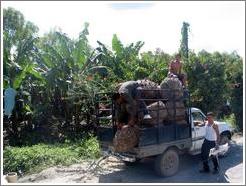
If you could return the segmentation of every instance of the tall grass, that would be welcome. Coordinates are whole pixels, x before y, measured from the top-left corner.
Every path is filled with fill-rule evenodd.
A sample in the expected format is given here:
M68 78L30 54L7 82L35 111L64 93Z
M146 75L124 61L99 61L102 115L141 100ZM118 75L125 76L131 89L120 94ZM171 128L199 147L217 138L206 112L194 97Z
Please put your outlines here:
M59 143L50 145L51 144L39 144L31 146L19 147L5 147L3 154L3 163L4 173L15 171L16 172L30 173L31 172L37 172L49 167L57 165L70 165L75 163L79 163L86 159L94 159L100 157L99 145L97 139L91 136L88 138L74 142L67 141L63 144Z

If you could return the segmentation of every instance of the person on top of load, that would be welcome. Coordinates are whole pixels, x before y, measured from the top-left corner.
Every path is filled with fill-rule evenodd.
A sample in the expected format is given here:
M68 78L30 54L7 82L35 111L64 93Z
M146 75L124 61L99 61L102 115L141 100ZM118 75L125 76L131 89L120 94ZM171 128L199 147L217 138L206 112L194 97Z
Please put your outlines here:
M122 117L124 111L124 109L123 107L125 107L125 113L127 113L128 117L128 125L132 126L135 124L137 116L138 108L142 111L143 111L144 115L143 119L151 119L149 112L145 103L143 100L137 100L135 99L140 98L140 94L139 90L142 89L137 81L129 81L122 83L118 90L118 93L117 93L113 95L113 99L116 103L116 107L118 105L118 110L117 108L115 109L119 111L119 110L123 111L123 112L119 113L118 111L118 116L116 112L116 118L119 117L119 114L121 114L121 119Z
M181 55L179 54L178 53L175 57L175 59L170 62L169 67L168 77L177 77L181 82L184 87L186 87L186 80L185 75L181 73L182 67L181 59Z

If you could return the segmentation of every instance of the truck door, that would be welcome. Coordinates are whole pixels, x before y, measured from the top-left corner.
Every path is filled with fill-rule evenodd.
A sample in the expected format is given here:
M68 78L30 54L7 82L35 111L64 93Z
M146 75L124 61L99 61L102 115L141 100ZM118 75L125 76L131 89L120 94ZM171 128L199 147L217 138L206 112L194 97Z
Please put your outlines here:
M194 144L194 150L198 150L201 149L202 144L204 140L205 132L205 117L202 113L198 112L193 112L192 115L193 122L194 134L193 142Z

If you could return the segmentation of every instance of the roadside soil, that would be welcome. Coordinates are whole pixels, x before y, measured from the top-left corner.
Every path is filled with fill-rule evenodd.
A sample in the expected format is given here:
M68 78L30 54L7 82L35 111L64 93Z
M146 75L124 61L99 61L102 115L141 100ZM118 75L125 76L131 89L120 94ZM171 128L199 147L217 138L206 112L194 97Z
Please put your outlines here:
M66 167L59 166L48 168L37 174L27 175L18 179L19 183L85 183L228 183L243 183L243 139L242 135L235 134L230 143L230 150L227 156L219 159L220 167L220 173L215 175L211 173L207 174L198 173L202 166L200 158L200 155L193 156L191 155L180 155L180 163L179 172L175 175L171 177L167 177L163 178L159 177L155 174L153 165L154 163L153 159L145 159L133 166L127 166L121 161L113 157L106 158L99 163L97 167L89 167L93 161L86 161L80 164L76 164ZM212 167L212 162L209 163Z

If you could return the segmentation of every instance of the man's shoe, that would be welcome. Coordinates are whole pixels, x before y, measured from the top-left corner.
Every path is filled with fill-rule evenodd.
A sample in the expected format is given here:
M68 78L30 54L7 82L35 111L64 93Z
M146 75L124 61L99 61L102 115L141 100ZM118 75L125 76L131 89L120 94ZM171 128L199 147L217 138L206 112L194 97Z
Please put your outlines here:
M144 120L151 119L153 118L149 115L151 114L148 114L144 115L144 119L143 117Z
M209 173L210 171L211 170L207 170L203 169L198 171L201 173Z

